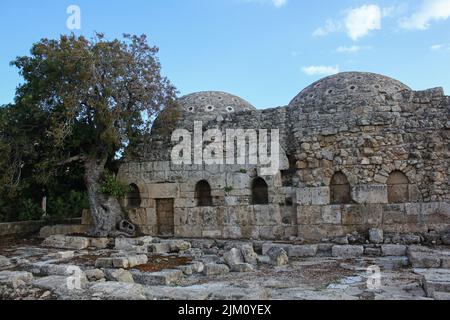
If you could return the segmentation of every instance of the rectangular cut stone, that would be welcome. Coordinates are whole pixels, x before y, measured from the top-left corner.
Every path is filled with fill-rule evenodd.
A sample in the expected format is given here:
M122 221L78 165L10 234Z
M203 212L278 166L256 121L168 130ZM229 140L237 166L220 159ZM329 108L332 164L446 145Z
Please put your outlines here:
M372 184L374 185L358 185L353 188L353 198L357 203L362 204L384 204L388 203L387 189L387 185L378 185Z
M268 243L264 243L262 246L262 255L266 255L269 250L274 247L278 248L282 248L283 249L287 252L288 252L289 248L291 245L287 244L280 244Z
M383 256L405 256L406 254L406 249L407 249L405 245L382 245L382 252Z
M148 194L150 194L153 199L168 199L177 198L179 193L179 191L178 184L170 184L165 183L167 184L151 184L147 185L148 190Z
M177 284L181 280L183 276L183 272L180 270L164 270L159 272L147 273L142 272L134 270L131 271L134 281L139 284L152 286L156 285L157 286L164 286Z
M332 205L330 206L326 206L322 208L322 219L324 223L329 224L341 224L342 220L341 210L341 206L339 205Z
M288 247L288 256L291 257L302 257L300 258L308 257L312 257L316 256L318 248L318 246L316 245L293 245Z
M297 204L301 205L305 205L308 206L312 204L312 195L311 188L299 188L297 191Z
M327 187L315 187L317 188L312 188L311 193L311 204L314 205L328 205L330 202L330 189Z
M150 245L149 246L149 250L153 253L166 253L170 252L170 243L168 242L164 242L160 243L154 243Z
M359 257L363 255L364 253L364 247L362 246L345 245L339 246L337 245L332 247L332 255L333 257L352 258Z

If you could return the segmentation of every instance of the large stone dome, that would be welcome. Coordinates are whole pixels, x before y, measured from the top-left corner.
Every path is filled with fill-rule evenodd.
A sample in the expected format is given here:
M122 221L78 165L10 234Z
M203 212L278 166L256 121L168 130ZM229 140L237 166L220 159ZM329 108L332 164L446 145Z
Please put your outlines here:
M303 90L290 102L289 107L294 108L308 107L315 106L329 106L330 104L349 103L363 105L383 105L389 100L396 100L401 98L401 93L405 91L411 91L409 87L397 80L378 74L362 72L344 72L324 78L314 83Z
M182 114L211 115L226 114L240 112L244 111L255 110L256 108L243 99L228 93L215 91L206 91L191 94L184 96L179 99L179 104L182 109Z

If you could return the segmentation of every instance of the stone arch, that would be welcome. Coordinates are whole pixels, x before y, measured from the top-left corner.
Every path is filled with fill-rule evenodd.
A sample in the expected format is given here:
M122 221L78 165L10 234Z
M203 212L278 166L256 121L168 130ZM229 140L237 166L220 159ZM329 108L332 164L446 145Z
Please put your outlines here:
M126 203L128 208L138 208L140 207L142 202L140 189L139 188L135 183L133 183L129 185L129 189L126 196Z
M212 202L211 189L210 184L205 180L201 180L196 184L195 191L195 196L197 204L197 206L201 207L205 207L212 206Z
M258 177L253 180L252 185L251 192L252 190L252 204L255 205L264 205L269 204L268 190L268 186L266 182L263 178L259 177Z
M388 201L390 203L404 203L409 202L409 180L407 176L402 172L398 170L394 170L389 176L387 181Z
M350 204L352 201L350 184L346 175L341 171L337 171L332 177L330 183L330 203L334 205L337 204Z

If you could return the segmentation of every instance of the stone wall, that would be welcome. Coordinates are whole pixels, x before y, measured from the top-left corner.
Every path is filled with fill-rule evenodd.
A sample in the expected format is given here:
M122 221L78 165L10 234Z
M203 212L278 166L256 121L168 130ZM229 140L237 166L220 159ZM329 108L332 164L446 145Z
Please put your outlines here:
M274 176L262 176L269 187L269 204L258 206L251 204L252 180L262 175L260 166L220 165L174 165L169 161L172 144L167 137L163 138L154 132L138 157L128 157L120 169L119 178L126 183L138 185L141 195L141 206L129 209L130 219L138 225L143 233L156 235L158 219L155 204L157 199L174 199L174 236L189 237L279 239L298 236L312 241L342 236L355 231L363 233L374 227L383 229L388 232L407 233L450 232L450 174L449 128L450 98L439 88L422 91L414 91L398 81L379 75L363 73L343 73L323 79L306 88L285 107L263 110L257 110L233 96L214 93L200 93L182 101L183 114L177 127L192 131L194 121L203 120L203 130L216 128L225 133L226 129L279 129L282 150L280 171ZM195 198L195 185L205 179L211 187L212 207L198 207Z

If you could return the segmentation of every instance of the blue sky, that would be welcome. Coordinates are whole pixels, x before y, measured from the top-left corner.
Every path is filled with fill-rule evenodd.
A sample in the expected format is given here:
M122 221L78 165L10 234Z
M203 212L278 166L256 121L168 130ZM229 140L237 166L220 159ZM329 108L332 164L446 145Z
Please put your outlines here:
M69 15L66 11L69 5L78 5L81 11L81 28L74 33L90 36L95 31L104 32L110 39L125 33L148 34L151 43L160 47L160 57L164 74L170 78L182 95L196 91L219 90L239 95L259 108L286 105L302 89L319 78L340 71L367 71L381 73L395 78L418 90L440 86L450 95L450 0L366 0L317 0L313 1L291 0L139 0L117 1L93 0L42 0L38 1L0 0L0 104L12 102L16 86L21 80L16 69L8 65L18 55L28 54L31 44L45 37L54 38L63 33L71 33L66 24Z

